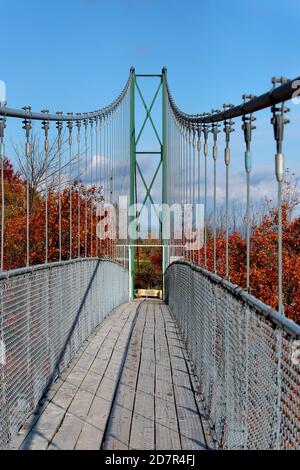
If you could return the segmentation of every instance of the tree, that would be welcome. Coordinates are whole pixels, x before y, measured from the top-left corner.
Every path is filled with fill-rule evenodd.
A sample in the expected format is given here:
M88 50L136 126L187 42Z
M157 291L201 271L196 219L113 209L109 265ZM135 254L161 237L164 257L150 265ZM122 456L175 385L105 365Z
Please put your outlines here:
M278 213L277 208L272 206L272 201L268 199L267 203L262 204L260 217L253 217L250 242L251 250L251 267L250 276L251 294L277 310L278 304L278 225ZM300 217L293 218L293 212L300 202L299 191L297 191L297 180L287 178L284 187L282 216L283 236L283 287L285 314L296 322L300 323ZM230 281L245 289L246 286L246 241L241 230L235 230L229 236L229 263ZM226 251L225 233L219 230L217 241L217 272L221 277L225 277L226 273L225 261ZM214 245L213 240L210 236L207 241L207 268L213 272L213 261ZM194 255L194 261L203 266L204 262L204 247Z
M62 237L61 252L63 260L70 258L71 245L70 240L70 219L72 223L72 257L77 257L79 242L81 255L95 255L98 246L98 254L112 253L115 249L114 242L109 240L100 242L96 237L96 229L97 219L96 210L97 206L103 199L101 187L86 187L77 180L59 192L52 188L48 192L48 261L59 261L59 199L61 203L61 231ZM26 265L26 185L19 172L15 172L10 162L5 158L4 166L5 207L4 234L4 269L8 270L21 267ZM29 216L30 246L30 265L37 264L45 262L45 225L46 203L45 194L37 191L34 197L34 201ZM2 198L0 184L0 207L2 212ZM79 226L79 207L80 209L80 231ZM71 201L72 199L72 213L70 213Z
M59 151L57 138L49 141L49 145L47 159L45 154L44 145L41 145L38 134L32 133L29 146L30 150L29 155L27 156L24 145L13 145L18 165L18 173L24 184L28 183L29 191L29 212L31 213L38 198L38 194L44 192L47 183L50 192L59 189L59 181L62 187L72 183L72 179L67 171L71 164L71 169L78 158L78 154L73 154L70 162L65 155L67 148L66 146L67 140L62 140L61 150ZM76 174L76 179L80 181L80 175Z

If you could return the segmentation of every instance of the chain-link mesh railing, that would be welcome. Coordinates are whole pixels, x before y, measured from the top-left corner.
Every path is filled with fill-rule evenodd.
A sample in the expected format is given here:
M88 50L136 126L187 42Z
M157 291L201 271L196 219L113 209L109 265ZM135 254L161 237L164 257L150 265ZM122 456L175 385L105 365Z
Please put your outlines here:
M300 358L299 352L300 326L295 324L232 284L199 267L185 262L177 262L170 265L166 273L166 294L169 305L179 325L185 340L199 380L199 390L210 425L218 448L231 449L300 449Z
M1 305L0 324L0 448L6 448L24 421L34 410L49 384L66 366L92 331L112 309L128 299L128 272L122 267L110 261L101 261L93 258L40 266L29 269L23 269L0 274L0 301Z

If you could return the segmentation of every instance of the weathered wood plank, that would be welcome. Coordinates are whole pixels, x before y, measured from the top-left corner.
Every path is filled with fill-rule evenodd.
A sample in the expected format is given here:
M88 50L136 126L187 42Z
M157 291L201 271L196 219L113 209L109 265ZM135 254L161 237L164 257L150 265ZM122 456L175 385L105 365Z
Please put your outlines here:
M61 425L58 431L53 438L48 448L50 450L73 450L76 443L84 423L83 420L72 414L67 412Z
M124 352L124 346L125 346L135 312L136 306L132 305L130 308L129 321L124 322L124 316L123 319L123 326L120 331L118 339L111 353L110 359L105 370L98 387L95 391L95 395L91 406L87 414L86 420L83 426L79 437L75 447L77 449L100 449L106 425L112 406L112 401L117 383L118 377L120 372L121 362L120 351Z
M142 338L140 363L132 421L129 448L134 449L141 449L150 450L155 448L155 363L154 340L154 320L153 322L154 311L151 304L146 306L146 315Z
M138 302L121 306L109 315L84 344L74 359L50 389L41 409L41 413L31 427L25 427L21 448L26 449L156 449L160 450L205 449L206 445L199 408L194 391L191 373L186 352L173 319L167 306L158 301L147 301L141 304L129 345L128 341ZM123 370L122 365L125 358Z
M61 407L53 403L49 403L47 407L43 413L38 421L25 439L20 448L23 450L30 449L41 450L45 450L55 434L61 423L65 414L65 410Z
M181 445L176 410L172 375L170 367L170 360L169 353L163 319L161 310L157 304L155 307L155 350L157 363L156 364L156 391L155 404L156 426L156 450L176 450L181 449Z
M165 323L166 336L170 353L171 368L173 379L174 394L178 420L182 448L185 450L203 450L207 449L200 416L195 397L191 385L191 380L184 356L183 351L183 346L179 338L172 325L172 321L167 306L161 306L161 310Z
M115 401L108 425L107 437L103 445L103 449L128 449L129 447L132 417L134 404L135 393L138 375L138 371L141 353L141 346L143 330L145 322L145 304L141 304L133 334L131 340L127 356L121 378L118 388Z
M53 444L48 448L58 448L63 441L65 432L68 432L68 440L65 445L73 448L84 423L79 419L78 421L76 414L84 418L87 413L93 397L89 392L80 387L86 387L85 379L88 374L92 374L91 367L106 345L108 336L111 347L111 354L115 343L122 332L123 327L127 320L130 321L130 315L132 315L132 307L128 303L118 314L120 319L116 326L115 320L117 315L115 311L105 320L104 325L100 325L100 329L96 334L92 334L84 348L81 348L81 355L71 364L60 378L59 385L53 385L54 392L50 389L48 396L48 403L36 422L32 422L32 427L19 445L21 448L40 449L46 449L51 441L54 440ZM97 385L94 379L94 387L99 388L99 383L103 375L98 375ZM77 430L72 434L69 429L73 423ZM111 356L107 355L108 360Z

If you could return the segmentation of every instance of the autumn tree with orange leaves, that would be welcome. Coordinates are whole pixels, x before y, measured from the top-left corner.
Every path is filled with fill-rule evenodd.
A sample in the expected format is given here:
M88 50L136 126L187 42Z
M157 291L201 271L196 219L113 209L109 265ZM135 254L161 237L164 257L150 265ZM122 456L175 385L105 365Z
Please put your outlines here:
M114 249L114 242L107 240L97 240L96 233L97 216L96 211L96 203L103 200L101 188L93 186L88 188L76 181L71 183L61 191L60 196L57 190L50 190L48 196L48 262L59 261L59 197L61 202L61 231L62 235L61 246L61 260L78 257L78 247L80 243L80 256L109 255ZM7 270L21 267L26 265L26 182L19 173L14 171L10 162L5 158L4 164L5 221L4 226L5 231L4 244L4 269ZM45 263L45 212L46 203L44 195L40 192L35 191L34 198L30 206L29 222L30 238L30 265ZM72 222L72 251L70 244L70 213ZM0 191L0 207L2 212L2 195ZM72 212L69 211L72 205Z
M74 181L66 186L60 195L61 208L62 246L61 254L62 260L77 257L79 243L81 256L107 255L113 252L115 244L111 241L101 241L96 239L96 201L103 200L100 187L86 187L79 182ZM262 216L252 221L251 240L251 272L250 276L251 294L276 309L278 303L277 226L277 211L269 201L264 206ZM285 315L300 324L300 217L292 218L293 209L300 203L298 193L292 183L286 180L283 208L283 286ZM6 270L26 266L26 182L19 173L15 172L10 162L4 159L5 212L4 266ZM36 192L30 213L30 265L39 264L45 262L45 196L40 192ZM229 236L229 269L231 282L245 288L246 274L246 242L241 230L236 228ZM59 195L57 190L51 190L48 195L48 224L49 246L48 262L59 261ZM217 272L221 277L225 277L225 231L219 228L217 239ZM207 268L213 271L213 238L210 230L208 230L207 251ZM151 251L150 264L158 274L161 268L161 250ZM204 249L191 255L195 263L204 266ZM70 201L72 197L72 249L70 254ZM80 206L80 225L78 222Z
M250 241L251 267L250 276L251 294L276 310L278 306L278 242L277 209L271 206L272 201L267 201L262 218L258 223L253 218ZM300 217L292 218L293 209L300 203L299 194L296 189L296 183L291 181L285 181L284 198L282 213L283 243L283 300L286 316L300 324ZM246 241L241 232L235 229L229 236L229 265L230 281L245 289L246 286ZM226 252L225 231L219 230L217 240L217 273L222 277L226 277L226 269L225 260ZM212 235L209 231L207 243L207 268L213 272L213 240ZM204 249L192 255L194 262L204 266Z

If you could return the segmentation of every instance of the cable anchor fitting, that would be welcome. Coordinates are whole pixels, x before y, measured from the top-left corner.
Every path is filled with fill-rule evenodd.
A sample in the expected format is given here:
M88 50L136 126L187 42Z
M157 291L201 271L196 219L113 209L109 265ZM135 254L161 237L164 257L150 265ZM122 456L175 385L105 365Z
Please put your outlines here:
M290 122L286 117L285 119L285 114L291 110L286 107L284 101L279 105L274 105L270 108L273 115L271 119L271 124L273 125L274 133L274 137L276 141L275 169L276 178L278 182L282 182L284 179L284 156L282 152L282 147L284 136L284 126ZM273 90L275 88L277 83L281 85L290 81L284 77L272 77Z
M71 120L67 121L67 127L69 130L69 144L71 147L72 143L72 134L73 122L74 121ZM73 113L72 112L68 112L67 115L69 116L73 116Z
M26 157L29 158L30 154L30 131L32 128L31 119L26 117L23 121L23 129L25 129L26 136L25 151ZM26 106L22 108L25 111L30 113L31 111L31 106Z
M4 130L6 127L6 118L4 117L0 117L0 139L3 140L4 136Z
M200 155L201 149L201 134L203 126L202 123L199 123L197 126L197 134L198 138L197 143L197 149Z
M61 120L62 119L60 119L56 121L56 129L58 130L58 134L57 141L59 150L60 149L62 144L62 139L61 135L62 135L63 124ZM59 117L57 118L61 118L63 114L60 110L59 112L56 112L56 115Z
M204 123L203 125L204 143L204 157L206 158L208 154L208 145L207 143L208 139L208 135L210 131L210 126L208 123ZM210 113L203 113L202 115L203 117L207 117L211 115Z
M49 148L48 139L48 135L50 126L49 121L50 120L46 119L42 121L42 129L43 129L45 134L45 138L44 145L45 153L48 153ZM40 111L42 112L41 113L48 115L49 115L49 111L48 109L44 109Z
M213 135L213 143L214 141L213 148L213 159L216 160L217 160L217 155L218 151L217 144L217 138L218 134L220 131L220 124L216 122L213 122L211 127L211 131ZM213 108L212 113L219 113L222 111L218 110L214 110Z
M81 125L81 121L80 116L81 118L81 113L76 113L76 117L77 115L79 119L76 122L76 126L78 130L77 135L77 142L80 143L81 138L80 133Z
M224 152L224 160L227 167L230 163L230 149L229 145L230 141L230 134L235 131L234 130L233 125L234 127L234 121L233 123L232 119L228 120L225 119L224 123L224 127L223 129L225 133L225 140L226 144ZM232 104L223 104L223 107L224 111L229 108L233 108L235 106Z
M245 169L247 173L250 173L252 169L252 157L251 148L252 130L256 129L256 128L253 124L253 122L257 119L252 114L248 115L243 115L242 119L243 123L242 125L242 129L244 132L244 139L246 144L245 159ZM242 97L245 104L247 100L251 100L255 98L255 95L250 95L252 94L247 95L245 93Z

